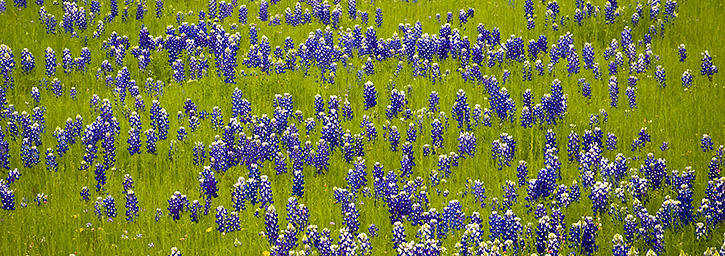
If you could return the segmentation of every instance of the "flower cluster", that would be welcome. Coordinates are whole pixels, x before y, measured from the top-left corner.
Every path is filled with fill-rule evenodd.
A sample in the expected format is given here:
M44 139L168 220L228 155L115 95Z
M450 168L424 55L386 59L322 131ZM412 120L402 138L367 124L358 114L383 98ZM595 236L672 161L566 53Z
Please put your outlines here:
M703 134L701 141L701 147L704 153L714 149L713 146L713 144L711 136L708 134Z
M509 166L514 157L516 150L516 143L511 135L509 135L506 133L501 134L499 139L493 141L492 146L492 153L493 159L498 161L499 170L503 169L503 165Z
M701 75L706 76L707 76L709 80L712 80L712 76L717 73L718 73L718 69L717 68L712 62L712 57L710 56L708 51L705 51L700 54L703 56L701 62L702 60L701 69Z
M372 82L369 81L365 83L363 92L364 102L365 109L367 110L377 105L377 92Z
M459 152L460 156L465 158L465 155L468 155L472 157L475 156L476 151L476 138L473 133L465 132L461 132L458 141L459 139Z

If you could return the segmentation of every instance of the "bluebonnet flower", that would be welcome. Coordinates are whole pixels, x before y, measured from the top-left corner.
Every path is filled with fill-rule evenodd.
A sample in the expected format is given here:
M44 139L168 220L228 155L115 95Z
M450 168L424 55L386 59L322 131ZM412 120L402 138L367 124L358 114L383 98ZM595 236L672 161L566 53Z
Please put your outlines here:
M10 211L11 210L15 210L15 199L14 190L9 189L8 185L4 184L4 181L0 180L0 203L2 207L1 206L2 209Z
M102 187L106 184L107 179L106 175L106 171L107 167L103 164L97 163L95 166L95 178L97 182L97 183L96 187L98 192L102 189L106 189Z
M66 74L71 72L72 71L73 63L73 59L72 57L69 49L65 48L63 51L62 56L62 63L64 71Z
M480 203L481 208L485 208L486 205L485 200L487 198L485 194L486 189L485 188L483 184L484 183L479 180L475 180L470 188L471 189L471 193L474 195L476 203ZM471 180L467 180L466 187L469 187L468 182Z
M459 21L459 26L461 26L465 24L468 20L468 14L464 9L460 9L459 12L459 17L458 15Z
M293 173L293 178L292 195L302 198L304 194L304 176L302 171L300 170L294 170Z
M456 119L458 123L458 129L470 129L470 107L468 106L466 93L461 89L457 93L457 98L452 108L452 112L454 119Z
M618 71L618 67L617 62L613 61L611 61L608 66L609 74L612 75L616 75ZM621 59L621 53L620 55L618 51L618 54L616 58Z
M20 179L20 176L22 176L18 170L17 168L13 170L9 170L8 175L8 176L6 179L8 185L11 184Z
M703 56L701 62L702 60L701 69L701 75L706 76L711 82L712 80L712 76L717 73L718 73L718 69L717 68L712 62L712 57L710 56L708 51L705 51L700 54Z
M126 194L126 204L127 212L126 210L127 221L134 221L138 214L139 209L138 204L138 200L133 190L128 190Z
M213 19L218 17L218 5L216 1L217 0L209 0L208 5L208 14L210 19Z
M209 203L212 198L218 197L218 193L217 183L218 183L214 176L214 173L209 166L205 166L202 172L199 173L198 181L202 192L202 196L206 199L205 211L205 215L211 205Z
M439 155L437 167L438 167L438 171L434 170L431 174L431 180L432 186L436 186L439 182L440 181L440 177L438 176L438 172L443 173L441 174L446 176L446 177L450 176L451 171L450 170L450 162L447 155Z
M156 154L156 143L158 140L156 133L154 129L150 129L145 131L146 136L147 140L147 152L151 154Z
M58 164L56 160L56 156L53 154L53 150L52 148L48 148L46 152L46 162L47 170L51 171L57 171L58 169Z
M578 202L581 194L579 186L576 180L575 179L569 189L570 193L569 192L572 203L574 201Z
M598 228L591 217L582 217L581 220L573 224L570 229L570 237L569 239L571 248L576 248L579 253L584 254L590 255L594 253L598 248L596 244L596 240L597 232Z
M36 104L39 104L41 99L41 96L39 91L37 87L32 87L31 90L31 98L33 98L35 100Z
M362 68L364 71L366 75L370 76L374 74L375 74L375 70L374 65L371 58L369 56L366 61Z
M56 68L57 66L55 53L52 48L48 47L46 50L45 58L46 68L46 76L51 77L55 75Z
M665 160L661 159L654 159L654 157L650 155L651 153L647 155L646 165L640 168L640 172L644 173L645 176L649 182L646 184L654 190L658 189L661 186L662 182L666 175L666 168Z
M224 233L226 232L226 221L228 214L227 210L225 209L223 205L219 205L216 209L217 212L215 216L216 220L215 221L217 225L217 228L216 228L219 232Z
M701 147L704 153L714 149L712 139L709 134L703 134L701 141Z
M365 136L366 136L368 141L373 141L377 139L377 130L374 124L374 123L371 122L366 124L364 128L365 128Z
M233 186L233 191L231 195L232 199L232 205L235 211L240 211L246 209L246 203L245 203L248 198L248 193L250 194L254 193L256 198L256 190L251 192L253 184L256 184L254 180L250 179L247 183L243 177L239 177L237 181ZM250 199L251 202L251 198Z
M11 48L4 44L0 45L0 74L2 74L4 78L4 88L13 88L14 83L14 79L12 75L12 72L15 67L15 62L13 53Z
M164 8L164 4L162 0L156 0L155 2L156 18L161 18L163 15ZM100 10L100 5L99 8Z
M209 155L212 168L216 171L226 172L226 170L230 167L227 159L228 155L226 143L220 139L219 139L211 143L213 144L209 145Z
M129 143L128 150L130 155L132 156L135 154L140 154L141 152L140 148L141 146L140 132L134 128L129 129L129 138L127 141L128 145Z
M681 78L682 82L682 85L685 87L689 87L691 86L693 81L693 77L690 70L689 69L684 72L683 73Z
M37 194L35 199L34 200L37 204L37 206L41 206L43 204L47 204L48 202L47 197L48 196L43 193L38 193L40 194ZM25 197L24 200L25 202ZM25 203L24 201L23 203Z
M242 5L239 7L238 14L238 22L242 24L242 25L246 25L247 24L247 20L248 10L246 5ZM232 4L235 5L237 4Z
M617 149L617 137L612 133L608 133L607 136L607 142L606 140L607 148L608 150L612 151Z
M666 151L669 147L669 142L663 142L661 146L660 145L660 150L662 151Z
M33 110L32 117L34 125L38 124L39 131L36 132L40 133L44 133L45 131L45 119L44 115L46 108L44 107L35 107Z
M519 187L520 187L527 184L526 181L526 179L528 175L528 170L527 166L526 161L522 160L520 160L517 169L517 175Z
M578 74L579 72L579 57L574 48L573 45L570 45L567 50L566 57L568 63L567 67L567 71L571 77L571 74Z
M481 108L480 104L476 104L471 114L471 122L475 123L475 125L477 128L481 121L484 110L482 109ZM422 116L419 115L419 120Z
M522 233L523 227L520 218L515 215L512 210L507 210L503 215L499 215L499 212L493 211L490 217L490 228L491 234L490 236L492 240L511 241L511 243L505 243L504 248L505 251L511 251L516 252L522 249L523 241Z
M116 209L115 202L114 198L110 195L109 195L104 199L103 200L103 204L105 207L105 212L107 216L111 218L115 218L116 216Z
M637 148L641 148L645 146L646 144L647 143L651 141L650 136L647 132L647 128L643 127L638 134L639 138L638 136L634 141L632 145L633 147L632 151L636 150Z
M274 245L276 240L278 236L279 229L278 222L278 217L274 206L270 205L266 208L265 215L265 230L264 234L269 241L270 245Z
M400 245L407 242L406 238L405 229L402 223L400 222L395 222L393 226L393 236L392 240L394 249L395 248L399 248Z
M682 184L678 191L677 200L680 203L678 208L677 217L684 227L694 220L693 211L693 207L692 203L693 199L693 192L687 184Z
M518 196L517 191L517 187L513 181L509 180L508 179L503 187L504 193L504 199L502 203L502 206L509 209L514 205L512 204L517 202L517 198Z
M260 3L260 8L258 18L262 21L267 21L269 16L268 11L269 4L267 1L263 0Z
M34 69L35 65L35 59L31 52L28 51L25 47L21 53L21 61L22 69L24 73L29 73Z
M75 101L76 100L77 92L76 88L75 87L71 87L70 91L70 95L71 99Z
M597 181L592 188L592 191L589 197L592 201L592 207L595 214L599 213L603 213L607 212L606 208L608 205L608 195L611 188L608 182L601 182Z
M415 141L418 137L418 132L415 128L415 124L413 123L409 123L408 126L408 130L405 131L406 137L408 137L404 140L412 143L416 142Z
M185 199L185 195L181 195L180 191L176 191L171 197L168 201L169 205L170 206L166 209L169 211L169 216L171 216L173 220L179 220L180 218L180 214L184 211L185 203L183 200L184 197ZM158 219L160 214L160 209L157 209L157 217Z
M572 130L568 136L567 151L569 159L569 161L572 161L578 158L579 154L580 146L580 139L579 135Z
M155 220L158 222L163 215L162 211L159 207L158 209L157 207L155 215Z
M555 192L556 186L555 182L557 173L556 175L555 169L550 166L549 167L541 169L538 174L537 179L529 181L527 191L529 191L529 198L527 198L528 201L532 201L538 198L545 198L552 194Z
M274 202L271 184L268 177L266 175L262 175L259 182L259 191L261 206L260 204L260 209L265 209L267 204L272 205Z
M347 98L346 98L343 104L342 111L343 119L346 120L352 120L353 116L353 112L352 107L350 103Z
M182 60L181 59L177 59L173 62L172 66L173 72L173 77L176 82L181 83L185 80L185 75L184 64Z
M106 133L104 138L102 142L102 146L104 150L104 163L107 167L111 167L114 166L116 158L115 147L114 143L115 141L115 137L109 132L110 133Z
M360 16L360 19L362 24L367 25L368 25L368 20L369 20L368 16L369 17L367 12L365 11L361 11L359 12Z
M5 135L3 131L2 130L4 129L0 129L0 167L4 168L9 170L10 156L9 144L7 140L5 139ZM15 128L10 124L16 124L13 122L8 122L8 124L6 127L13 137L14 139L15 135L16 137L17 131L14 133L13 134L12 129L17 129L17 125Z
M634 240L637 230L637 223L635 217L632 215L627 215L625 218L624 228L625 240L627 244L629 244Z
M439 99L438 92L434 91L432 91L430 95L429 104L429 109L430 113L437 113L439 109L438 110L439 103Z
M378 7L375 12L375 21L378 28L380 28L382 26L383 20L383 16L382 9Z
M21 147L22 152L21 153L23 162L25 167L30 168L40 163L40 154L37 148L37 146L31 146L32 142L26 138L23 139L23 144ZM39 135L33 135L37 137Z
M368 229L368 232L371 238L373 238L377 236L377 233L379 230L375 224L371 223Z
M392 126L390 130L389 138L388 139L390 142L390 147L393 152L396 152L399 144L400 138L400 133L398 130L397 126Z
M499 170L501 170L504 165L510 166L510 161L512 161L514 157L516 150L515 146L516 142L514 141L512 136L506 133L502 133L498 139L493 141L492 146L492 155L494 160L498 160Z
M593 127L599 125L599 115L593 114L591 114L589 123L590 127Z
M225 223L226 232L240 231L241 229L239 216L239 212L233 211L229 213L229 217L226 218Z
M675 18L678 16L675 12L675 8L677 7L677 3L676 1L668 0L665 3L665 9L664 11L665 21L664 21L666 24L669 20L669 18Z
M199 211L202 207L199 201L197 200L193 200L191 204L188 208L187 210L190 212L190 218L192 222L198 223L199 219Z
M529 128L532 127L536 120L529 106L525 106L522 108L521 121L521 126L525 128Z
M458 141L459 139L459 153L464 159L466 154L472 157L475 156L476 151L476 138L473 133L465 132L466 133L461 132Z
M94 205L94 212L96 215L99 221L103 218L103 213L101 208L104 206L103 199L102 197L97 197L96 201Z
M125 192L134 188L133 181L133 179L131 175L130 174L126 174L125 173L124 178L122 185L123 183L124 192Z
M90 191L87 187L83 187L81 190L80 194L83 200L88 201L90 201Z
M556 124L557 120L563 119L564 116L567 110L567 95L562 92L562 87L560 81L557 79L555 79L552 84L551 90L552 94L545 94L542 98L542 105L547 114L546 117L547 123L552 124Z
M356 0L349 0L348 3L348 10L349 18L353 20L355 20L357 17L357 11Z
M663 88L666 87L666 80L664 67L663 69L661 65L660 67L658 64L657 69L655 72L655 77L659 85L663 87Z
M363 94L364 100L365 109L367 110L377 105L377 92L372 82L369 81L365 83L364 88Z
M534 16L533 3L533 1L531 0L526 0L524 3L524 17L526 18L530 18Z
M613 107L617 107L618 103L619 91L617 80L615 76L612 76L609 80L609 94L611 101L610 106Z
M687 51L684 44L680 44L678 47L679 60L680 62L684 62L686 60L687 56Z
M719 178L720 176L720 164L717 157L713 157L710 162L709 166L708 167L709 169L708 176L710 180L714 180Z
M318 141L317 146L318 146L317 155L314 156L313 164L316 168L318 173L322 173L324 169L325 171L329 169L329 161L330 149L328 144L329 143L322 139Z
M701 222L699 222L695 224L695 235L697 240L700 241L701 241L708 238L709 237L711 232L710 231L708 227L703 223Z

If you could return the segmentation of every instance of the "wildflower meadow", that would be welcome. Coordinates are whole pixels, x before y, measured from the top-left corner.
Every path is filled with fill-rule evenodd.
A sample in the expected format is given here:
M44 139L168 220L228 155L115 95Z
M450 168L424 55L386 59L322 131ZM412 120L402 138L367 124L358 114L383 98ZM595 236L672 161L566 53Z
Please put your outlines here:
M725 99L725 77L717 67L725 64L725 8L720 0L323 0L189 0L0 0L0 255L257 255L274 256L453 255L725 255Z

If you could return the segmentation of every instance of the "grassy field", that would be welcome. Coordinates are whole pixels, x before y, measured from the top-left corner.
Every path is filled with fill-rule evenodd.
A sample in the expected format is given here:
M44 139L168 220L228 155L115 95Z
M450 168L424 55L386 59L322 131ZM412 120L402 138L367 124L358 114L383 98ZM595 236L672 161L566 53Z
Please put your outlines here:
M260 2L239 1L231 17L216 22L231 34L240 34L236 85L226 83L217 74L213 56L207 55L210 67L205 78L176 82L165 50L153 51L147 70L139 70L137 60L128 50L123 63L141 89L147 111L140 113L143 130L149 129L151 101L157 99L170 116L169 138L158 142L156 155L145 152L146 139L142 132L142 154L131 156L127 151L130 125L124 109L133 109L133 100L127 95L125 107L118 99L118 94L94 74L104 60L114 63L101 48L112 32L128 37L132 47L139 45L139 31L144 24L153 37L165 36L167 26L178 27L176 12L195 13L183 19L189 23L197 23L199 10L208 11L208 1L166 1L162 17L157 19L154 1L146 2L147 12L142 20L135 19L136 1L128 5L129 19L108 21L99 39L93 37L97 22L110 12L109 1L101 1L100 17L88 21L88 28L73 37L58 24L55 34L49 34L38 18L39 5L31 1L23 9L6 0L7 9L0 16L0 43L11 48L15 59L14 86L5 88L6 99L19 113L45 107L45 131L41 135L40 163L28 169L21 159L22 135L13 140L6 125L12 119L5 115L0 122L9 146L9 166L23 175L8 187L14 191L16 210L0 210L0 255L168 255L174 246L185 255L264 255L272 250L267 238L259 234L265 230L264 209L250 205L239 213L242 231L219 233L215 221L216 206L222 205L231 212L232 188L239 177L248 177L248 168L240 164L215 175L219 192L208 215L201 215L198 223L191 222L187 212L177 222L168 216L168 200L176 190L194 200L204 201L198 178L203 166L194 165L193 146L198 140L209 146L223 130L215 130L208 118L183 141L178 141L172 159L168 159L170 144L180 126L188 127L188 120L176 118L188 97L204 112L219 106L227 124L232 112L232 93L237 87L251 104L253 116L273 115L275 94L289 93L305 118L314 117L314 96L320 94L326 101L331 94L350 101L355 117L341 122L343 131L364 132L359 124L367 114L378 128L379 138L364 145L369 187L373 191L372 168L376 161L399 175L401 152L392 152L381 128L387 122L400 128L402 143L407 125L416 119L385 118L385 109L390 103L389 87L406 91L411 111L427 108L431 91L440 92L440 108L450 119L439 154L458 151L458 127L450 112L459 89L466 91L468 105L489 108L489 94L483 85L462 79L459 60L432 58L447 75L434 84L424 77L414 77L411 65L402 57L404 69L397 75L398 56L375 62L375 75L357 76L367 57L350 56L348 68L339 64L334 84L324 83L314 65L306 76L303 68L268 74L241 64L250 47L249 24L255 23L260 37L267 36L273 49L290 36L296 46L306 41L308 33L327 27L314 18L312 23L296 26L284 24L273 26L257 18ZM429 177L438 164L438 155L424 156L422 146L431 143L431 115L421 118L424 129L413 144L416 165L410 178L423 177L430 199L430 208L441 210L452 200L459 200L467 217L480 212L483 241L489 241L489 217L493 198L503 198L505 181L518 182L516 167L519 160L525 160L529 168L528 179L534 179L544 165L545 136L549 128L556 134L562 177L555 183L569 185L576 179L581 185L580 162L567 160L567 136L572 130L581 136L590 126L590 116L605 109L609 120L595 125L618 138L617 150L603 150L602 156L611 160L620 152L628 158L628 167L639 169L648 153L667 160L668 173L691 166L695 171L693 186L694 224L665 230L663 255L687 254L700 255L708 248L723 246L723 225L715 223L708 238L696 240L694 223L706 221L696 213L708 184L708 166L716 150L704 152L700 147L703 134L711 135L716 148L725 141L725 82L721 73L710 79L700 74L701 52L708 51L715 65L722 65L724 44L718 35L722 34L725 9L720 1L678 1L677 18L663 25L664 33L652 36L651 49L654 56L650 69L637 75L636 109L629 109L626 93L629 64L619 69L619 107L611 108L608 87L609 70L603 52L613 38L620 42L623 28L629 25L639 54L647 47L638 43L653 23L659 32L659 24L649 19L649 6L646 2L638 26L630 23L637 1L619 1L619 15L613 24L605 24L605 1L592 1L592 5L601 7L600 13L577 24L574 18L575 1L560 1L560 15L567 20L555 30L545 24L546 3L534 1L535 28L527 30L524 15L524 1L419 1L358 1L357 10L369 13L369 25L375 25L375 8L383 9L383 25L376 29L379 40L402 35L397 24L421 22L423 34L438 34L448 12L455 14L450 25L475 44L479 22L488 29L499 28L503 43L512 35L523 38L527 50L529 40L546 34L549 46L569 31L581 59L584 43L591 43L603 77L597 81L589 69L570 76L565 58L551 71L539 77L535 69L532 81L522 81L522 62L508 61L490 68L481 65L481 73L501 80L506 69L512 74L504 84L516 105L515 122L501 121L492 115L492 127L479 126L472 128L477 140L477 156L462 158L445 182L433 187ZM94 95L111 100L121 133L115 137L116 159L103 190L96 192L94 168L79 170L85 151L82 143L71 144L68 153L58 159L58 171L47 171L45 161L46 148L56 148L55 127L64 128L66 119L81 115L86 126L100 114L88 104ZM340 228L345 227L340 207L333 196L333 188L347 188L347 170L353 168L337 150L330 157L330 169L323 174L316 173L314 166L304 165L305 195L297 200L310 208L309 223L329 229L336 245ZM553 80L560 79L568 104L566 116L556 125L520 126L523 92L530 88L536 105L550 89ZM593 214L589 189L582 188L581 200L561 209L565 215L566 231L583 216L591 216L600 226L596 237L597 254L610 255L615 234L624 234L622 221L609 214ZM397 255L387 206L378 199L357 195L361 233L374 223L379 229L378 236L371 238L372 250L369 255ZM292 193L292 171L276 176L274 161L265 161L261 170L271 181L281 231L287 227L285 204ZM60 64L64 47L69 49L75 59L87 45L92 57L87 71L64 72L61 65L51 78L45 74L45 48L52 47ZM513 136L518 148L510 167L499 170L490 145L502 132ZM140 212L135 222L125 221L125 194L122 183L126 173L133 177ZM527 187L521 187L512 208L525 228L537 229L538 220L525 200ZM115 197L118 217L99 220L94 211L95 197ZM649 201L643 204L653 216L667 196L677 198L678 192L665 185L660 190L649 190ZM378 92L378 105L365 111L362 84L371 80ZM456 254L464 229L439 240L446 256ZM466 185L472 180L482 180L486 189L486 208L477 203ZM348 18L348 1L342 1L340 29L332 29L337 45L339 33L362 22ZM142 89L147 78L164 81L163 95L155 98ZM652 141L639 150L631 151L631 142L645 126ZM35 70L22 73L21 51L25 47L35 56ZM321 120L315 132L305 137L305 122L290 121L299 128L301 142L320 140ZM45 10L61 22L64 3L45 1ZM57 97L40 83L58 78L63 85L63 96ZM296 5L294 1L269 4L270 17ZM613 193L618 184L612 184L609 201L632 211L632 195L623 203ZM659 86L653 73L660 64L666 70L667 87ZM475 8L475 15L459 26L457 10ZM522 254L536 253L534 231L526 240ZM683 88L681 74L689 68L695 78L691 87ZM592 98L582 97L579 77L591 83ZM238 23L238 5L248 6L248 25ZM417 227L405 221L407 240L416 240ZM652 248L650 244L640 241L630 244L643 255ZM559 254L580 253L565 240ZM688 58L680 63L677 46L686 45ZM91 189L91 201L84 201L79 194L83 186ZM37 104L31 96L31 87L40 88L41 101ZM34 201L39 193L47 194L47 203L38 204ZM157 207L165 214L158 222L154 217ZM296 250L304 250L301 230ZM77 88L76 100L70 98L70 87ZM539 58L548 65L550 55L542 53ZM103 150L99 147L97 162L103 162ZM88 12L91 3L76 3ZM663 142L669 142L669 150L659 150ZM252 134L251 125L244 125L245 134ZM118 2L120 16L126 3ZM9 170L2 169L0 175L5 178ZM114 75L121 67L113 63ZM549 207L552 200L539 200ZM435 190L450 191L447 196ZM180 57L186 62L186 50Z

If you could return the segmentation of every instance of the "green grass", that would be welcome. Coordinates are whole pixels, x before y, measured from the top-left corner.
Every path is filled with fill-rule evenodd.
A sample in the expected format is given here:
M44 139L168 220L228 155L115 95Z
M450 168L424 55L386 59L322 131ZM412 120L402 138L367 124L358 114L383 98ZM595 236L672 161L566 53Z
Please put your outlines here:
M355 120L343 122L343 128L359 134L363 114L374 116L380 136L389 94L386 89L392 82L398 90L410 84L409 106L413 111L428 106L428 96L433 89L441 94L441 109L449 115L458 89L466 90L469 105L489 106L486 89L461 79L458 62L434 60L452 74L434 85L424 79L412 77L409 65L398 76L394 75L397 58L375 63L376 74L364 78L373 82L379 93L378 106L364 111L361 86L357 80L357 73L339 69L335 85L320 84L316 67L305 77L301 70L280 74L238 77L236 85L224 84L212 67L207 78L180 84L171 81L171 71L165 52L154 52L148 72L139 72L135 57L127 56L124 63L141 88L148 77L166 82L164 95L158 99L171 116L169 140L158 142L158 155L143 154L131 157L126 150L129 126L120 106L114 106L114 113L121 124L121 135L116 138L116 171L107 173L108 183L104 192L92 192L92 198L111 194L115 197L119 216L112 221L98 221L93 211L93 202L83 202L78 194L85 185L93 190L95 183L93 169L78 171L84 150L80 144L72 145L68 154L59 158L59 172L48 172L43 163L32 168L24 168L20 156L20 140L10 140L11 167L20 169L23 177L12 185L17 202L15 211L0 211L0 255L144 255L168 254L174 246L186 255L259 255L270 249L266 239L258 234L264 230L264 219L254 217L255 206L239 213L243 231L226 234L216 232L213 214L218 204L230 209L231 187L238 177L247 175L247 168L238 166L216 176L220 190L210 214L197 223L191 223L186 215L174 222L167 216L157 223L154 219L155 208L161 208L166 214L167 200L177 190L193 199L201 199L197 179L202 167L193 165L192 146L197 140L209 145L220 132L213 130L208 121L179 145L173 161L168 159L169 142L180 125L175 114L182 109L184 100L190 97L202 111L219 106L227 119L231 112L231 93L237 86L251 103L255 115L272 114L274 94L291 93L295 105L307 118L312 116L314 95L348 97L355 111ZM722 65L723 43L718 36L723 33L724 9L720 1L680 1L678 9L679 17L667 25L664 37L653 36L652 50L659 58L648 72L639 76L636 110L628 109L625 94L627 71L619 72L620 108L609 108L607 64L601 52L614 37L620 41L620 34L634 8L635 1L620 1L621 16L615 24L604 24L604 1L593 1L603 9L598 18L585 19L581 28L573 21L574 1L561 1L561 14L571 17L557 32L543 26L545 4L535 3L536 29L526 31L521 0L512 6L506 1L421 1L414 3L395 1L358 2L358 9L369 13L372 26L375 7L383 8L384 26L376 29L378 37L388 38L398 31L398 24L421 21L424 33L437 34L440 25L435 18L436 13L454 12L453 26L475 43L477 23L483 23L489 29L499 26L503 41L512 33L526 41L546 34L551 44L567 31L571 32L579 52L586 41L593 45L604 79L597 82L588 70L569 77L565 69L566 62L559 63L553 74L537 76L530 82L521 82L521 64L516 62L490 68L482 67L482 74L495 76L500 80L505 69L513 74L505 86L517 104L519 117L523 91L531 88L536 102L549 91L552 80L559 79L568 97L569 112L559 125L523 129L516 123L499 124L495 116L493 127L475 128L479 151L475 158L463 159L450 178L437 187L451 192L447 198L439 195L429 186L431 208L442 210L449 200L460 200L467 215L478 210L484 220L483 233L487 238L490 207L483 209L469 196L461 197L467 180L482 180L486 186L487 202L504 194L501 187L507 179L516 181L515 163L526 159L532 179L543 165L542 150L547 128L557 133L563 177L558 183L568 185L579 176L578 164L566 160L566 137L572 129L580 135L589 127L589 117L604 108L609 114L609 121L600 125L605 133L615 133L618 138L618 151L604 151L604 157L612 159L617 153L640 158L652 151L657 158L666 158L669 171L692 166L696 173L694 206L698 207L708 181L707 169L712 153L703 153L699 147L702 134L709 133L717 145L725 140L723 103L725 92L722 73L715 75L712 81L700 75L700 52L708 50L716 65ZM93 58L88 72L64 74L60 66L55 75L64 85L64 96L57 98L48 90L41 89L41 105L46 107L46 130L40 152L56 145L52 133L56 126L63 126L66 119L81 115L86 125L97 117L88 104L94 94L114 100L113 91L93 75L105 57L100 44L114 31L129 38L132 45L138 45L138 30L145 23L153 37L163 35L167 25L176 26L175 11L207 10L207 1L167 1L163 18L157 20L152 2L147 3L149 11L142 22L134 19L135 3L129 9L131 18L123 23L119 17L107 25L100 39L92 38L95 22L76 39L58 29L55 35L48 35L38 20L38 6L31 2L25 10L16 8L7 0L8 10L0 16L0 43L12 47L16 62L14 88L6 91L8 103L13 104L18 112L32 112L34 104L29 91L45 77L44 52L47 47L54 49L60 64L63 48L68 48L77 57L86 37ZM315 174L313 167L305 166L305 196L298 200L310 208L310 223L332 230L334 239L343 225L339 205L334 203L332 188L346 186L345 175L352 165L343 161L340 152L332 155L330 170L322 175ZM379 236L372 239L374 255L396 254L391 242L392 234L386 206L361 196L360 215L361 229L374 222L380 229ZM722 246L724 228L720 224L707 241L694 240L694 225L665 232L666 256L682 252L699 255L707 248ZM305 41L308 33L325 26L316 22L298 27L282 26L271 27L256 18L259 2L239 1L249 7L249 22L258 24L260 37L266 35L275 49L289 35L296 45ZM292 174L274 175L273 163L267 163L261 171L271 179L281 228L286 227L284 204L291 193ZM517 142L518 151L512 165L499 172L491 156L491 142L504 132L512 135ZM364 158L370 171L375 162L383 163L385 170L399 169L401 153L389 151L387 142L379 138L374 144L367 144ZM122 182L125 173L133 176L141 211L137 222L126 222ZM607 214L594 217L603 225L598 234L599 255L610 254L613 234L623 233L622 225ZM427 130L414 145L417 165L412 173L427 180L431 170L436 168L438 157L423 157L421 146L431 141ZM564 209L567 226L592 213L588 192L582 190L582 200ZM236 20L236 9L233 16L222 22L229 33L240 33L241 39L239 64L249 48L248 26L242 24L235 32L228 27ZM655 213L666 196L676 197L676 192L668 188L650 192L651 199L646 205L651 215ZM644 150L631 152L630 144L641 127L647 127L653 140ZM35 56L36 69L27 75L20 71L20 51L27 47ZM520 188L519 203L512 208L524 223L538 223L524 205L525 188ZM444 152L457 150L456 122L451 119L451 127L446 131ZM458 9L476 8L476 15L462 27L457 26ZM660 88L653 76L653 70L658 64L666 68L668 87ZM448 254L456 253L462 230L442 242ZM582 97L576 81L583 76L592 84L592 99ZM695 76L694 85L686 90L681 85L680 74L690 68ZM647 16L633 30L635 43L651 24ZM46 0L46 10L61 21L62 7ZM341 27L348 28L360 22L347 19L347 4L344 0ZM677 47L685 43L689 57L684 63L678 61ZM270 6L270 14L282 13L293 1ZM39 192L48 195L48 203L38 207L33 200ZM403 131L409 121L393 119L391 123ZM72 101L68 95L70 86L78 90L77 101ZM406 223L408 238L413 239L417 228ZM147 111L142 117L143 128L148 129L150 120ZM352 64L359 69L365 60L351 57ZM671 148L663 153L657 147L665 140ZM642 242L635 244L642 254L650 248ZM629 167L638 168L643 160L629 160ZM153 98L142 92L148 110ZM301 141L319 141L319 133ZM103 1L101 14L109 11L108 2ZM527 241L527 250L534 253L533 241ZM22 198L27 198L29 207L20 208ZM425 118L425 128L429 129L432 119ZM631 198L626 204L611 200L631 209ZM244 246L234 247L234 240L240 240ZM195 15L185 21L198 22ZM563 245L562 253L573 251ZM252 71L240 64L239 70ZM548 64L548 54L541 59ZM645 46L636 45L640 53ZM303 133L304 124L297 123Z

